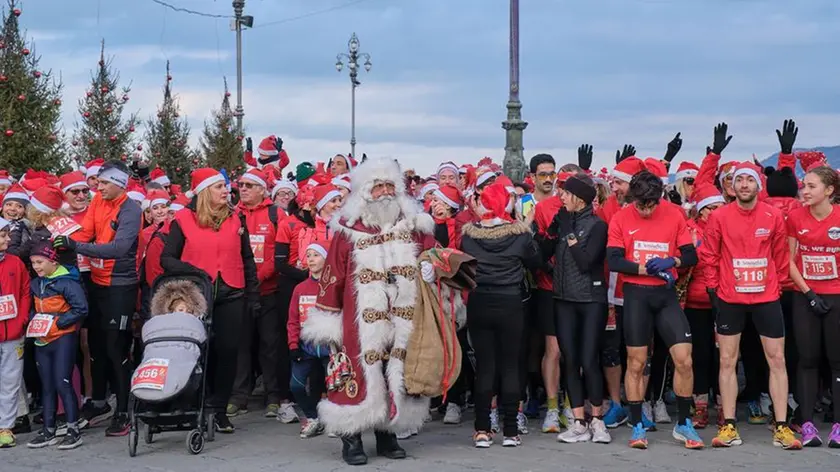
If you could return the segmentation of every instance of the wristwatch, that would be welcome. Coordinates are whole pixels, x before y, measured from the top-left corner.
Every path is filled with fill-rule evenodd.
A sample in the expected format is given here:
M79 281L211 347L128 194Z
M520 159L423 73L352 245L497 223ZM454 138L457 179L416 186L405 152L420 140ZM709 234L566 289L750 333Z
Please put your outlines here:
M575 240L577 239L575 234L574 233L570 233L566 235L566 240L569 241Z

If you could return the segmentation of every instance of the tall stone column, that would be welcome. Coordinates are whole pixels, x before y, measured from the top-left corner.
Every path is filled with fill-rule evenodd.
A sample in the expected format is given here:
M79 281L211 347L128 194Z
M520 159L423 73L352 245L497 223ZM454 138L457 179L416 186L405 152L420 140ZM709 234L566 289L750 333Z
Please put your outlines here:
M522 105L519 99L519 0L510 0L510 29L509 52L509 99L507 105L507 119L501 123L506 132L505 156L503 163L503 171L509 178L515 182L523 180L527 172L527 167L523 152L523 133L528 123L522 120L521 110Z

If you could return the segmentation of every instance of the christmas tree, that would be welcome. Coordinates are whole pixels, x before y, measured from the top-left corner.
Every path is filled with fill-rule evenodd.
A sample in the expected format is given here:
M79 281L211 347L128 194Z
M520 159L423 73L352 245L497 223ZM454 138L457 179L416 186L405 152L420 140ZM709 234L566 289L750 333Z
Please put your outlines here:
M79 164L94 158L127 160L129 154L134 147L133 136L137 119L135 114L129 115L127 119L123 119L123 109L129 98L130 87L124 87L118 92L119 74L112 71L111 60L105 60L103 39L98 69L92 73L91 88L86 92L86 96L79 100L79 112L81 116L81 122L77 121L72 143L74 151L74 158ZM143 149L138 144L138 150Z
M198 164L187 144L190 131L189 126L185 118L180 117L178 101L172 95L171 87L172 77L169 66L169 61L167 61L163 103L158 109L156 117L149 119L146 126L147 160L153 164L162 168L173 183L184 185L189 183L189 169Z
M208 167L227 170L229 176L234 179L243 173L243 152L242 143L243 137L237 133L234 114L230 106L230 93L225 79L225 90L220 109L213 111L211 122L205 122L203 135L200 141L200 149Z
M12 175L19 176L29 168L57 172L66 169L60 133L61 102L60 98L61 84L52 79L50 71L43 71L38 68L39 59L28 46L19 25L19 17L22 13L14 0L8 0L8 11L3 12L3 26L0 35L0 128L0 169L8 170Z

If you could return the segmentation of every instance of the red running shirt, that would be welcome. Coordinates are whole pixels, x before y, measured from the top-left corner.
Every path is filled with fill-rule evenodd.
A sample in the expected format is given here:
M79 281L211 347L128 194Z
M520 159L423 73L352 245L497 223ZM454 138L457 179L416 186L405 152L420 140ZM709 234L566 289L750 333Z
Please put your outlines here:
M834 205L828 217L821 221L816 220L807 207L799 208L788 214L786 224L788 237L796 239L799 243L797 251L793 258L797 268L810 288L817 294L840 294L840 277L838 277L838 266L837 255L840 251L840 205Z
M629 205L622 209L612 218L609 227L607 247L624 249L626 259L644 266L648 260L657 257L665 258L679 256L679 247L694 244L685 219L684 212L678 206L658 204L649 218L642 218L634 205ZM664 285L665 281L655 276L622 274L622 282L650 286ZM672 275L677 278L676 270L671 269Z

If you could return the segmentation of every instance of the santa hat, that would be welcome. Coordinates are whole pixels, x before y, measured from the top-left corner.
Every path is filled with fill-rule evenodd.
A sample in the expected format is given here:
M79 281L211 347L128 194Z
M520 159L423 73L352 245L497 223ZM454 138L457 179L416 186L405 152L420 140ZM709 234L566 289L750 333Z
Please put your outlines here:
M146 198L146 193L143 187L136 181L132 180L129 184L127 188L127 197L137 202L143 202Z
M611 173L614 179L617 179L626 182L630 182L633 176L646 169L645 163L640 158L633 156L631 156L624 159L614 167Z
M200 192L213 185L220 182L225 182L224 176L218 171L212 168L205 167L194 170L191 174L191 187L190 192L194 195L198 195ZM188 195L186 196L190 197L192 196Z
M454 173L456 176L460 174L460 171L457 165L452 162L445 162L440 164L437 170L436 175L439 179L441 172L448 170Z
M297 186L294 182L287 180L278 180L272 189L271 193L271 197L274 198L278 192L282 189L288 190L292 192L293 194L297 194L298 190Z
M277 150L277 139L275 135L270 135L262 140L259 145L257 150L258 152L257 160L259 167L262 167L279 161L276 167L283 168L289 163L289 158L284 149L279 151Z
M504 175L500 175L494 183L494 184L498 184L504 186L508 193L512 194L516 194L516 190L514 185L512 181L508 177Z
M56 187L47 185L48 186L43 186L35 191L30 200L31 205L36 209L42 213L48 214L57 212L61 207L64 200L64 196L62 191Z
M497 174L489 167L484 166L477 169L477 175L475 185L476 187L480 187L485 184L491 179L497 177Z
M435 190L434 191L434 195L440 200L456 210L459 210L463 204L463 200L460 191L455 187L451 185L445 185Z
M170 210L176 212L184 209L190 202L190 198L182 193L178 193L175 198L170 205Z
M176 195L180 193L182 193L182 186L178 184L171 184L169 190L170 195Z
M503 185L494 183L484 189L480 197L480 204L483 212L481 216L481 220L512 221L508 208L511 197L508 191Z
M433 192L439 189L438 183L432 182L427 182L419 189L418 194L418 199L422 201L429 192Z
M316 252L326 259L328 253L329 243L328 241L319 240L315 240L307 246L306 250L312 250Z
M694 189L691 196L691 200L695 205L698 212L707 206L715 204L726 204L725 200L718 189L713 185L707 183L703 184L701 183Z
M149 208L153 207L159 204L170 205L170 199L168 194L165 190L159 189L154 189L149 192L145 201L149 201Z
M8 191L4 194L3 199L4 205L7 201L11 201L19 203L25 207L30 201L29 195L26 191L21 185L16 183L11 186Z
M650 172L661 179L664 184L669 184L669 178L667 169L664 163L660 160L655 158L649 157L644 160L645 168Z
M328 166L331 166L332 162L337 158L343 158L346 164L348 171L353 169L357 165L357 161L350 156L351 155L346 156L342 154L337 154L329 160Z
M269 187L267 181L268 180L266 174L262 171L256 168L252 168L242 175L241 179L261 186L268 190Z
M575 175L575 173L573 172L562 171L557 174L556 181L556 185L558 188L562 188L564 184L571 176Z
M687 178L696 178L699 171L699 167L695 164L691 162L685 161L679 165L677 172L675 176L676 180L679 180Z
M28 195L32 195L37 189L47 185L46 180L41 178L30 178L25 180L23 178L20 182L20 184L24 190Z
M719 182L722 184L726 177L731 175L734 173L736 162L728 162L721 165L719 169Z
M0 185L5 185L10 186L12 185L12 181L8 171L4 170L0 170Z
M469 169L473 166L471 166L467 164L463 165L459 168L459 174L463 175L468 173Z
M348 174L341 175L343 176L336 177L331 180L332 185L339 187L345 188L346 190L351 191L352 189L350 179Z
M733 180L737 179L738 176L743 175L750 176L754 178L757 182L759 192L762 188L762 178L761 180L762 169L753 163L748 161L737 163L733 175Z
M101 159L96 159L89 161L85 165L85 178L97 177L100 170L102 166L105 162L105 160L100 158Z
M797 151L795 154L796 158L800 161L800 165L805 172L807 172L814 168L822 165L826 165L826 157L824 153L819 151Z
M7 228L11 223L7 220L1 217L0 218L0 231L1 231Z
M152 182L159 184L163 186L168 186L172 184L170 180L162 169L157 167L152 170L149 176Z
M325 205L333 199L341 196L341 195L337 188L330 184L315 186L314 193L314 199L316 211L320 211Z
M87 189L88 187L85 176L82 172L78 171L73 171L60 176L60 183L61 191L66 193L68 191L73 188L80 187Z

